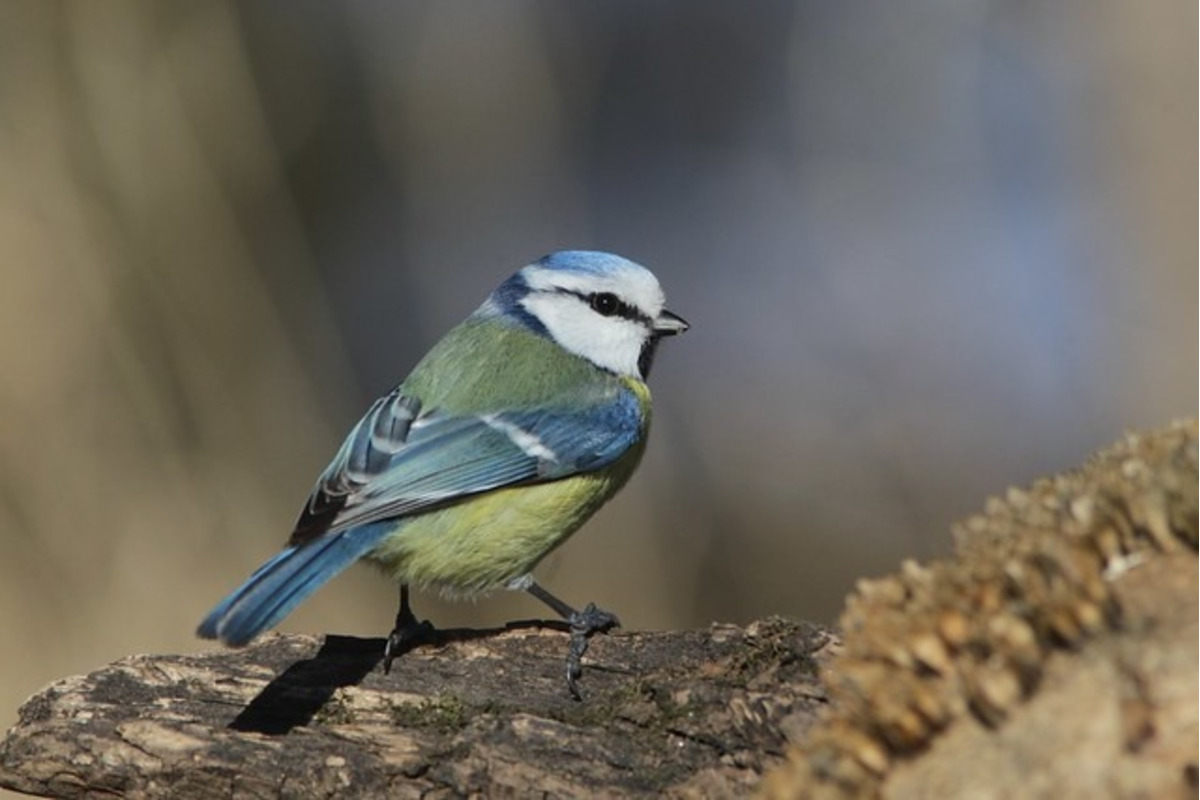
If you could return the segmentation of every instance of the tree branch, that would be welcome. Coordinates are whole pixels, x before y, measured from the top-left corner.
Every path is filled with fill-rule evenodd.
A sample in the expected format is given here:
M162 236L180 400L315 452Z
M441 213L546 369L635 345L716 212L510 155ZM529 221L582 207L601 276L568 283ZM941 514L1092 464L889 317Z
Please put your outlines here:
M815 670L836 639L816 626L772 618L745 628L720 625L698 632L619 633L594 638L583 677L584 703L569 698L562 671L566 637L560 628L519 623L500 630L440 632L435 643L415 648L396 660L389 676L378 669L384 640L274 634L245 649L188 656L133 656L86 676L63 679L29 700L0 751L0 785L29 793L68 797L113 793L183 798L233 794L250 797L354 795L420 796L432 791L575 795L601 791L625 796L721 784L741 795L757 782L764 768L780 761L787 742L824 701Z

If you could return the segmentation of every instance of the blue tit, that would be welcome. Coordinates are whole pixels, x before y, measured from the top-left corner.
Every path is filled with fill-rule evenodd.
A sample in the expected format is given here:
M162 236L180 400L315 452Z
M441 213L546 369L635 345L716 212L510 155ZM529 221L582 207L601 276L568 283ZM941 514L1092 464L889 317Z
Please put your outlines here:
M627 482L643 455L651 418L651 396L645 382L661 338L686 332L689 324L664 308L664 293L652 272L624 258L602 252L568 251L551 254L511 275L472 314L437 343L398 387L376 401L353 429L318 480L286 546L215 607L198 627L198 635L238 646L277 624L308 596L359 558L377 564L400 584L400 609L384 652L385 673L396 656L430 629L418 622L409 605L409 585L467 597L499 588L526 590L564 618L572 629L567 662L567 687L576 698L581 658L591 635L618 625L617 617L590 604L580 612L542 588L530 574L539 562L573 533Z

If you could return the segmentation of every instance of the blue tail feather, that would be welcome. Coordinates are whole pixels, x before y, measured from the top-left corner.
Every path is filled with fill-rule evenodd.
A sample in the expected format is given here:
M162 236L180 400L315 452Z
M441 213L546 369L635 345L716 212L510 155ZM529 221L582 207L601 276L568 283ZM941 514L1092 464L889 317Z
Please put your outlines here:
M393 526L383 523L376 523L322 536L302 545L287 548L262 565L246 582L220 602L198 627L197 633L201 638L219 639L233 646L244 645L258 634L275 626L308 596L375 547Z

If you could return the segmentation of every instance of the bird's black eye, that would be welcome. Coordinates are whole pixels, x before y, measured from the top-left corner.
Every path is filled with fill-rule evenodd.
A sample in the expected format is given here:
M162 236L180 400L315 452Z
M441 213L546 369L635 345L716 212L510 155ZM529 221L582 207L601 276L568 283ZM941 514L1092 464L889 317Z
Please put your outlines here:
M615 315L619 311L621 304L617 296L611 293L603 292L605 293L596 293L589 296L589 303L591 308L601 315L606 317Z

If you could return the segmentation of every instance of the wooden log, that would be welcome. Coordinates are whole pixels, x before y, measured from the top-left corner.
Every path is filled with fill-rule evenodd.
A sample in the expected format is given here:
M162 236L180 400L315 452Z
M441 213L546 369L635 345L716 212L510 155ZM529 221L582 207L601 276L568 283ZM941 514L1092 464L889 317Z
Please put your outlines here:
M730 795L745 795L809 723L825 697L816 678L817 667L838 640L820 627L774 617L745 627L718 624L705 631L618 633L594 638L585 663L582 703L568 696L564 675L566 634L557 626L520 622L502 630L448 630L396 660L388 676L379 669L384 640L270 634L248 648L191 655L141 655L122 659L94 673L58 681L28 701L0 750L0 785L17 791L59 797L203 797L501 795L641 795L665 792L706 797L715 786Z

